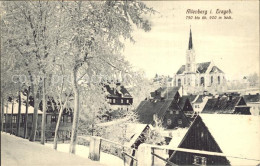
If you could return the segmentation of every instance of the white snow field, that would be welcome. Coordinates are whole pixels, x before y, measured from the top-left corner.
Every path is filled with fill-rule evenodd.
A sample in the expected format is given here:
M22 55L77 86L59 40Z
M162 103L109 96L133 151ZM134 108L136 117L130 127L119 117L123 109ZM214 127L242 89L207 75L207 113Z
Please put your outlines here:
M118 157L117 157L113 155L102 152L101 151L100 158L100 163L104 165L111 166L124 166L124 164L123 160ZM76 148L76 155L87 159L89 154L89 147L82 145L77 145ZM57 150L61 152L65 152L68 153L69 151L69 144L58 144L57 149ZM53 146L53 144L46 144L46 146L52 148Z
M86 157L81 157L77 155L74 155L67 153L56 151L52 149L42 145L38 143L30 142L29 140L20 138L6 133L1 133L1 165L4 166L106 166L98 162L92 161ZM104 156L105 158L109 159L109 157ZM78 150L81 151L79 145ZM61 148L63 146L58 146Z

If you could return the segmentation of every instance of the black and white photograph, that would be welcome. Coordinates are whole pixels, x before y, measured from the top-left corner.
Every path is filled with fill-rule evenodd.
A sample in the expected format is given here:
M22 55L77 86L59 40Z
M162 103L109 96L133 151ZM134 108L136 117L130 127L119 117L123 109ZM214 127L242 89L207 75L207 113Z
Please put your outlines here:
M0 166L182 166L204 166L209 165L260 166L260 64L259 0L233 0L203 1L179 0L151 1L139 0L21 0L0 1L0 36L1 88L0 109L1 149Z

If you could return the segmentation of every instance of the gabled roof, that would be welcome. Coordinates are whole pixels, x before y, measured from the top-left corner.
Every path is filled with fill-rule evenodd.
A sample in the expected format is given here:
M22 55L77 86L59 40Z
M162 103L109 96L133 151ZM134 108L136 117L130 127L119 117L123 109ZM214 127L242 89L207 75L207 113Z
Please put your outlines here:
M189 128L178 128L174 130L172 130L170 131L172 139L171 140L169 144L167 145L171 148L177 148L183 139L187 132Z
M202 103L203 102L203 98L204 96L203 95L199 95L195 102L196 103Z
M186 102L186 100L189 99L185 96L184 96L180 97L180 99L178 101L178 105L179 105L182 110L184 106Z
M197 73L205 73L210 65L211 62L206 62L202 63L198 63L196 64L197 68ZM185 70L185 65L182 65L177 72L177 74L183 74Z
M160 92L161 92L161 96L165 98L172 99L174 98L176 94L180 89L182 87L161 87L155 91Z
M252 164L256 165L260 163L260 149L259 151L260 143L260 132L259 128L260 124L260 116L240 115L232 115L234 114L226 115L221 114L215 115L205 114L201 114L200 117L207 127L209 131L219 146L223 153L227 154L227 155L245 158L252 159L256 159L259 161L241 160L237 159L228 157L228 159L231 163L231 165L252 165Z
M187 95L187 99L188 98L190 102L192 102L196 99L197 95ZM183 94L182 98L184 96Z
M251 95L244 95L243 97L246 103L251 102L260 102L260 95L258 94L253 95L249 94Z
M213 66L210 72L211 73L222 73L224 72L217 67L218 66Z
M18 114L18 108L19 104L18 103L14 103L13 112L13 114ZM25 114L26 112L26 106L22 104L21 105L21 114ZM33 114L34 112L34 107L30 106L28 108L28 114ZM8 111L5 113L10 114L12 113L12 104L8 104ZM38 114L42 114L42 111L40 110L38 110Z
M138 139L145 130L145 129L151 127L147 124L127 124L126 127L126 138L128 142L125 143L125 145L130 147L133 146Z
M202 63L197 63L197 72L200 73L205 73L210 65L211 62L204 62Z
M122 95L122 97L128 98L132 98L132 97L128 91L124 86L117 85L117 89L116 87L115 89L110 87L109 85L105 85L106 90L108 93L108 97L120 97L118 96Z
M202 113L213 113L228 114L232 114L239 101L240 101L242 97L232 97L232 99L231 99L228 97L220 97L222 98L218 98L208 99L208 100L203 110L202 109Z
M146 100L142 101L137 108L136 111L138 115L139 119L140 122L146 124L152 124L154 119L153 118L154 115L157 115L159 119L160 118L164 118L163 117L168 108L170 108L173 110L180 110L179 106L177 104L174 100L170 99L165 99L167 100L151 100L153 101Z

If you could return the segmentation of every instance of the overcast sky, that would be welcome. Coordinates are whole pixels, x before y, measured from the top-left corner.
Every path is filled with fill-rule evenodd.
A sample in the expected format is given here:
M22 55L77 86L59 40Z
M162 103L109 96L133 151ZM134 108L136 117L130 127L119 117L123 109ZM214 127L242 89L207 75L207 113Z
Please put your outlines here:
M173 76L181 65L185 63L186 50L188 46L189 30L191 25L193 36L193 43L196 54L196 62L202 62L213 61L217 66L225 72L228 78L233 79L237 79L245 75L255 72L259 73L259 1L240 1L228 2L214 1L209 2L205 1L201 2L197 1L193 2L187 1L153 1L149 2L144 2L148 5L161 13L150 17L152 24L152 29L149 33L141 30L134 31L135 44L126 42L126 47L124 53L132 65L145 71L148 77L153 77L156 73L160 74ZM231 9L232 13L231 15L233 19L229 20L186 20L186 13L187 9L212 10L214 14L216 9ZM208 12L207 17L211 16Z

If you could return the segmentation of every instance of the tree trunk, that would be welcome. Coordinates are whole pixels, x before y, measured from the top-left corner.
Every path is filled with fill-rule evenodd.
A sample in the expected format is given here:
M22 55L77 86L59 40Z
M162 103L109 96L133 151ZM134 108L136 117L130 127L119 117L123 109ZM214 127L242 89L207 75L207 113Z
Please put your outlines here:
M65 104L66 106L67 101L67 99L63 105L60 101L60 103L61 107L59 113L58 119L55 130L54 143L53 147L56 151L57 149L57 145L58 137L57 139L58 131L59 127L62 115Z
M29 101L30 91L30 87L28 87L27 95L26 102L26 111L24 125L24 138L26 139L28 134L26 133L28 132L27 125L28 113Z
M1 130L3 133L3 124L4 116L3 118L4 114L4 99L2 95L1 102Z
M14 102L14 98L11 100L13 100L12 103L12 107L11 120L11 128L10 135L13 134L13 116Z
M39 105L37 97L37 90L35 93L34 88L32 85L32 89L34 100L34 110L33 119L32 128L29 140L30 141L34 142L36 137L37 124L38 118L38 109Z
M75 154L75 152L77 140L78 125L79 121L79 92L77 84L76 75L77 77L77 71L78 70L74 69L72 75L72 80L74 95L74 111L72 128L71 141L70 146L70 150L69 152L73 154Z
M17 130L16 135L19 136L20 128L20 121L21 117L20 119L21 115L21 91L19 88L18 103L19 101L18 109L18 113L17 117L18 115L17 120Z
M45 142L45 138L46 122L46 98L45 89L46 91L45 87L45 83L46 79L45 77L43 80L43 86L42 93L43 91L42 106L43 112L42 116L41 131L41 144L45 145L44 144Z

